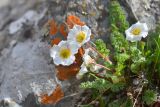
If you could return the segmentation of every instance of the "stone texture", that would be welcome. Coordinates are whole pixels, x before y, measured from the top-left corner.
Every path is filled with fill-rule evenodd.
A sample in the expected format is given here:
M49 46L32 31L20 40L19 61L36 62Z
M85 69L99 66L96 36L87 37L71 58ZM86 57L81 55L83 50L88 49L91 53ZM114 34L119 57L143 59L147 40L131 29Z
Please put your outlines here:
M71 14L75 15L79 17L92 29L92 33L95 38L102 37L107 42L108 30L108 23L107 19L108 13L107 14L109 0L46 0L8 0L1 0L5 3L0 5L0 100L6 97L10 97L15 101L19 103L24 107L74 107L77 98L78 98L81 91L78 87L79 81L74 79L69 81L60 82L55 79L55 73L54 64L50 63L51 59L49 55L49 50L47 41L43 42L41 41L42 39L41 29L45 22L49 19L53 18L59 23L65 20L66 16ZM159 23L160 19L160 0L121 0L123 4L124 8L130 8L131 12L127 11L129 18L147 22L150 28L154 29L156 23ZM55 105L42 105L37 102L38 98L33 94L38 94L44 92L48 93L54 89L57 82L61 84L62 88L67 96ZM37 19L33 21L32 18L28 23L25 21L16 32L8 32L14 29L11 25L19 19L20 19L30 10L34 11L36 14L33 19ZM48 11L46 13L42 14L44 11ZM0 101L0 106L2 106L2 103Z
M80 81L74 79L69 81L61 82L55 79L55 71L54 64L50 63L51 59L49 53L49 46L47 42L48 41L42 42L42 38L41 29L45 22L49 19L54 18L58 22L62 22L68 14L72 14L77 16L81 18L92 30L93 35L96 37L100 36L106 38L107 32L105 29L107 29L108 22L106 21L107 9L108 8L104 6L109 2L105 0L93 0L95 1L89 0L78 1L76 0L67 0L63 1L59 0L50 0L46 1L40 0L11 0L4 6L0 7L0 69L0 100L6 98L10 98L24 107L54 107L52 106L61 107L74 107L75 103L81 92L78 86ZM64 92L66 96L59 102L55 105L43 105L38 102L38 98L34 94L38 95L41 93L49 93L54 90L57 82L61 85ZM0 106L6 107L3 102L7 103L7 101L0 101ZM29 12L34 13L27 16Z
M159 22L160 25L160 0L121 0L119 1L123 2L131 8L132 12L137 20L144 22L146 22L148 26L150 29L154 29Z

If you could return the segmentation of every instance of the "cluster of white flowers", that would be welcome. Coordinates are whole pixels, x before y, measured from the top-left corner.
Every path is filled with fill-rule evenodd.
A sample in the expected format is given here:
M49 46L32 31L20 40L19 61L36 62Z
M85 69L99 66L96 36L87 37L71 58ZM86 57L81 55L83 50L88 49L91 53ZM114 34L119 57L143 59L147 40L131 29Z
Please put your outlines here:
M83 45L90 40L91 32L91 31L88 26L84 25L85 26L75 25L69 32L66 41L62 41L57 45L53 45L53 46L50 51L50 55L53 59L55 65L60 65L60 64L64 66L68 66L74 63L75 59L75 54L79 53L78 52L78 49ZM133 25L128 29L125 31L126 35L126 39L132 42L139 41L140 41L142 37L145 38L148 34L148 28L146 24L147 23L143 23L137 22L137 23ZM87 66L91 71L95 71L99 69L100 69L100 67L92 64L95 62L88 54L90 50L89 49L85 49L85 55L84 53L82 60L83 58L83 64L82 62L81 68L78 74L77 73L77 78L81 78L84 73L88 72Z
M125 31L126 35L126 39L132 42L139 41L143 38L141 37L145 38L148 34L148 28L146 23L141 23L138 21L137 23L132 25L130 28Z
M74 64L75 58L75 54L78 53L78 49L84 44L90 40L91 32L91 31L88 26L84 25L85 26L75 25L72 30L71 28L68 34L67 39L66 41L62 41L57 45L53 45L53 46L50 51L50 55L53 59L55 65L61 65L59 64L66 66L68 66L72 64L73 62Z
M88 69L93 72L97 71L97 70L101 68L93 63L95 63L95 60L91 58L91 55L90 57L89 52L92 51L88 48L89 49L85 49L85 52L82 59L83 59L83 64L82 62L81 68L78 74L76 75L77 79L81 79L81 78L83 75L84 74L88 72Z

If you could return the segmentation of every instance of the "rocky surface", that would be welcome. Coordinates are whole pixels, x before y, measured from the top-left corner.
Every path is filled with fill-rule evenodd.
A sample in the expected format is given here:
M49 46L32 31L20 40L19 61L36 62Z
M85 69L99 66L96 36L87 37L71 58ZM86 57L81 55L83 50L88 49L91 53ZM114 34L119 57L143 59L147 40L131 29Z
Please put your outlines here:
M56 80L55 73L54 64L50 63L51 59L49 55L49 50L47 42L42 42L42 36L41 29L45 22L49 19L54 18L57 22L61 22L65 19L66 15L73 14L80 17L92 30L92 34L93 34L95 38L100 37L107 41L108 22L107 21L108 11L107 7L110 0L79 0L81 1L73 0L15 0L1 0L0 7L0 100L7 97L11 98L20 104L24 107L53 107L53 105L42 105L37 102L37 97L33 95L38 93L48 92L52 91L55 87L57 82L61 84L62 88L65 92L66 97L54 106L59 107L70 107L74 106L74 103L79 96L79 89L77 85L79 81L75 80L68 81L62 82ZM123 1L121 2L129 17L135 20L135 19L147 22L150 28L154 28L155 24L159 23L160 19L160 0L127 0ZM132 10L132 12L128 12L128 10ZM4 102L1 102L0 104L0 105Z
M137 20L144 22L146 22L150 29L155 29L156 25L156 24L160 24L160 0L120 0L122 3L123 1L123 3L125 7L129 7Z
M85 1L69 0L64 1L58 0L50 0L46 1L36 0L15 0L5 1L2 7L0 7L0 99L9 98L18 103L24 107L53 107L53 105L42 105L38 103L37 95L44 93L49 93L55 89L57 82L61 85L64 92L66 96L60 102L55 105L57 107L65 106L70 107L74 106L74 102L79 95L80 91L78 88L78 80L65 81L63 82L57 80L55 76L55 71L54 64L50 63L51 59L49 55L49 46L47 42L42 42L42 36L41 29L47 20L53 18L58 22L65 20L66 15L73 14L78 16L91 27L92 30L95 37L102 36L106 37L107 19L106 21L107 8L104 6L107 5L107 1L97 1L83 0ZM1 101L0 106L4 106L8 101Z

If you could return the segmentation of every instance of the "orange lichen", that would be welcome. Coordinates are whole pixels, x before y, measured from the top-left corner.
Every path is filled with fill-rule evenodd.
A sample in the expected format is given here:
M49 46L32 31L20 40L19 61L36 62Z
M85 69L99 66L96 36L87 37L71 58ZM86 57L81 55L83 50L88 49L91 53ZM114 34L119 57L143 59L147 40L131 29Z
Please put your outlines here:
M78 17L73 15L69 15L67 18L66 22L68 25L70 29L72 29L74 25L78 25L82 26L86 24L85 23L81 21Z
M62 35L66 38L67 38L67 34L68 34L67 30L66 25L62 23L60 26L59 30Z
M41 103L44 104L54 104L59 101L60 101L60 98L61 100L64 96L64 93L61 88L60 85L57 85L56 89L55 89L49 97L48 94L42 95L41 98Z
M61 38L57 37L58 38L53 38L55 39L51 40L51 46L55 45L59 45L58 44L61 40Z
M75 54L76 60L75 61L72 65L68 66L61 66L63 65L56 66L57 72L57 77L58 79L64 81L62 80L67 80L72 77L74 76L79 72L80 68L81 65L83 61L82 62L82 57L84 53L83 47L82 49L81 47L76 55Z
M57 33L58 29L56 22L52 19L53 20L50 20L48 21L50 28L49 34L51 35L55 35Z
M57 72L57 78L60 80L67 80L72 77L76 75L79 72L80 68L81 65L83 61L82 62L82 57L84 53L84 52L83 48L80 48L78 52L75 56L76 57L75 61L72 65L68 66L64 66L62 65L56 66ZM67 34L68 34L67 30L68 28L66 27L69 27L69 29L73 28L73 27L75 24L78 25L82 26L86 24L80 20L81 19L76 16L72 15L71 15L69 16L68 16L66 20L66 24L62 23L59 28L59 32L66 38L67 38ZM57 33L57 26L54 20L51 20L50 23L51 28L50 33L50 34L54 34ZM52 47L55 43L56 45L62 40L59 38L53 38L55 39L51 40L51 45Z

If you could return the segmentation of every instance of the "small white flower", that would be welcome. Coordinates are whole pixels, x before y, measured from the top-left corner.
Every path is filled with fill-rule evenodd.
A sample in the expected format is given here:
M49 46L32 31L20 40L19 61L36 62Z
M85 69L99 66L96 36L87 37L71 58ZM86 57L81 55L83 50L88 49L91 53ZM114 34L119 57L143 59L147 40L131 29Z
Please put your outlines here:
M139 41L140 41L142 37L145 38L148 34L148 28L146 23L142 23L138 22L137 23L132 25L130 28L125 31L126 35L126 39L132 42Z
M100 68L101 70L101 67L94 64L90 66L90 71L95 72L99 70Z
M72 41L61 41L58 45L54 45L51 49L50 51L50 55L53 59L55 65L59 65L61 64L66 66L71 65L75 60L75 58L74 53L75 55L78 51L79 46L78 45L76 42Z
M84 74L88 72L88 70L85 64L86 63L82 63L81 68L77 75L76 76L77 79L81 79L83 75Z
M89 53L90 49L85 49L85 52L83 56L83 61L85 62L82 62L86 65L90 65L89 64L95 61L90 57Z
M81 68L78 74L76 75L77 79L80 79L83 75L84 74L88 72L87 66L89 66L89 64L90 64L94 61L88 54L90 50L89 49L85 49L85 52L83 56L83 62L81 66Z
M79 43L79 47L82 46L82 45L90 40L91 32L91 31L88 26L84 25L85 26L76 25L73 27L74 28L69 31L67 39L73 41L77 42L78 45Z

